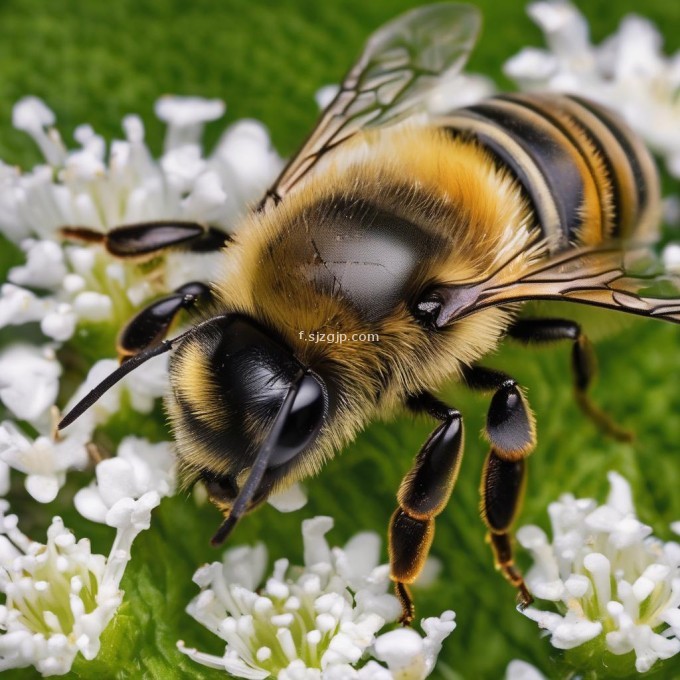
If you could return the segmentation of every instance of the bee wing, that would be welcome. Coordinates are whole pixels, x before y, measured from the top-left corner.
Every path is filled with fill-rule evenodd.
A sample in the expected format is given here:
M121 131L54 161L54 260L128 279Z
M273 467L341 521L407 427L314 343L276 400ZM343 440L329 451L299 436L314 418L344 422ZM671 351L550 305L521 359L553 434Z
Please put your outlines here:
M665 271L655 254L648 247L637 247L625 250L613 248L586 248L571 250L532 266L519 277L509 278L502 268L486 280L459 286L444 286L433 291L434 298L438 300L440 307L435 322L438 328L484 308L531 300L562 300L613 309L628 313L680 323L680 273Z
M325 153L348 139L363 128L385 125L401 119L422 107L428 94L462 69L476 41L481 24L481 14L476 8L465 4L446 3L422 7L408 12L383 26L370 37L359 59L345 78L336 96L322 114L314 130L301 149L290 161L264 199L270 198L277 202L314 166Z

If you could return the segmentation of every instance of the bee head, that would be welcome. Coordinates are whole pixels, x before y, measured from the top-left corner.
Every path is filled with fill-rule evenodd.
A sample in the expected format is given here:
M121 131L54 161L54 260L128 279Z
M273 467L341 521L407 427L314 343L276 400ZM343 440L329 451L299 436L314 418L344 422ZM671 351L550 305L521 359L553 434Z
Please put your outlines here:
M181 467L199 476L205 483L212 501L225 513L226 519L213 539L214 544L223 541L240 516L266 499L271 492L284 481L302 476L301 471L311 468L304 455L312 448L329 413L328 391L324 379L298 362L291 350L271 332L247 317L232 314L212 318L194 327L174 340L168 341L131 358L75 407L63 420L59 427L67 426L118 380L148 358L175 347L170 362L171 390L166 402L177 443Z
M224 510L231 507L274 425L279 422L281 430L272 446L262 482L250 502L263 500L277 481L299 463L297 459L314 441L328 413L328 393L322 378L302 365L285 344L250 318L241 316L225 316L209 321L183 341L171 357L170 368L171 392L167 402L184 467L199 471L215 503ZM292 389L293 395L285 413L281 410Z

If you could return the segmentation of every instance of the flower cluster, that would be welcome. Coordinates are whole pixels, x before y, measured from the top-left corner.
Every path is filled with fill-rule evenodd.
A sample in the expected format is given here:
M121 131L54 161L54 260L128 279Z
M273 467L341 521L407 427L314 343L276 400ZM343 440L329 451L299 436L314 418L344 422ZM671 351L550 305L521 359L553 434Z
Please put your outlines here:
M636 518L630 487L624 478L616 473L609 473L611 492L605 505L599 506L591 499L578 499L566 494L548 507L553 535L552 543L538 526L524 526L517 534L518 540L533 556L535 562L525 579L536 599L554 603L555 611L531 606L523 613L551 633L551 644L566 651L587 644L594 664L601 665L605 650L615 655L634 653L637 672L646 672L659 660L666 659L680 652L680 544L673 542L664 543L651 536L652 530Z
M0 351L0 400L7 417L0 425L0 494L9 491L10 468L24 474L26 491L39 503L52 502L65 482L67 470L94 468L94 480L75 494L74 506L85 518L117 529L109 558L91 554L86 538L77 542L58 517L53 520L45 546L28 540L18 529L15 515L3 516L0 546L0 582L7 601L0 611L0 668L32 666L45 675L67 673L79 651L88 660L97 654L100 636L122 601L119 586L134 537L149 525L151 509L175 490L175 457L170 443L127 437L102 459L93 441L95 431L124 407L149 414L167 387L167 357L160 357L138 368L133 378L121 381L65 431L56 433L61 405L68 410L119 365L113 358L96 361L67 404L57 404L63 381L68 363L58 360L78 352L91 327L104 324L111 349L115 331L146 299L192 280L210 280L217 256L173 252L143 264L114 260L99 243L77 244L63 240L61 226L86 227L102 234L118 225L167 219L200 221L229 231L248 203L258 198L280 169L282 161L271 149L266 131L258 122L243 121L229 127L210 156L204 157L199 141L204 124L223 115L223 102L167 96L157 102L156 113L168 126L163 155L156 161L144 143L144 128L138 116L127 116L123 122L125 137L108 146L88 125L76 129L77 149L67 149L54 126L55 116L38 98L27 97L14 106L13 125L33 136L46 162L25 173L0 161L0 231L24 252L24 262L9 271L8 280L0 289L0 327L38 323L43 336L38 345L22 340ZM277 500L280 507L290 509L304 503L304 496L295 488Z
M574 93L596 100L620 113L657 153L665 158L669 173L680 178L680 52L670 57L663 55L661 34L649 20L631 14L624 18L617 32L597 47L590 42L588 22L573 4L565 0L541 1L529 5L529 14L544 33L547 49L525 48L505 63L504 71L524 90L550 90Z
M157 102L156 115L168 125L163 156L155 161L144 142L144 127L138 116L127 116L122 123L126 139L113 141L110 146L88 126L80 126L74 135L80 147L68 150L57 131L53 112L39 99L27 96L14 106L13 125L32 136L45 157L45 163L26 173L0 162L0 232L20 245L26 262L11 269L0 291L0 327L38 322L47 342L39 347L22 342L0 353L0 400L18 420L25 421L39 436L33 437L10 420L0 424L0 488L8 487L8 465L26 474L26 489L40 503L53 500L64 483L67 469L83 469L89 462L87 447L95 427L105 422L120 407L122 391L128 392L133 409L148 414L157 398L165 394L167 356L151 362L135 373L135 378L111 391L87 414L60 436L54 434L59 413L55 408L62 368L55 356L55 347L70 340L80 326L107 323L110 337L146 299L192 280L210 280L219 256L172 252L145 265L116 261L101 246L67 243L61 237L61 226L83 226L103 233L117 225L165 219L201 221L229 231L250 202L255 201L280 170L282 161L271 149L266 129L255 121L241 121L228 128L210 156L204 157L199 141L205 123L220 117L225 110L222 101L166 96ZM67 407L73 404L115 367L114 360L98 362Z
M55 516L47 532L47 544L31 541L18 528L18 516L6 514L10 504L0 499L0 589L6 600L0 610L0 671L32 665L44 676L68 673L78 652L88 661L96 656L100 647L100 637L121 603L123 594L119 587L126 565L130 559L130 548L135 537L150 525L151 510L159 504L160 498L156 492L147 492L139 500L119 505L115 514L110 516L110 523L118 528L109 557L92 553L88 539L76 540L72 532L65 528L61 519Z
M168 124L163 156L156 162L144 142L144 127L139 116L127 116L122 123L126 139L113 141L108 151L105 141L88 126L80 126L74 135L80 147L68 151L54 126L55 116L40 99L28 96L14 106L13 125L33 136L47 162L26 173L0 162L0 232L20 245L25 254L25 263L12 269L0 292L0 326L39 322L44 335L61 343L72 337L79 323L122 323L140 303L157 293L169 291L191 280L208 280L215 271L216 257L170 253L149 266L124 265L107 256L103 248L62 243L60 228L66 226L88 227L102 233L119 225L166 219L196 221L230 231L247 205L257 199L279 171L283 161L271 150L266 129L255 121L242 121L228 128L210 156L204 158L199 139L204 125L224 114L222 101L167 96L156 103L156 114Z
M114 527L117 531L108 559L101 555L92 555L88 539L76 540L58 517L53 519L45 545L29 540L17 529L17 516L5 514L9 507L6 501L0 501L0 589L6 596L5 606L0 607L0 629L6 631L0 638L0 668L14 668L33 665L44 675L67 673L78 651L87 659L93 659L99 649L99 638L120 605L123 594L119 587L134 538L150 525L151 510L174 489L174 457L168 443L152 444L130 437L121 442L117 456L100 462L96 469L96 482L76 494L75 506L84 517Z
M167 380L164 360L149 362L137 371L134 380L126 380L111 390L87 413L62 433L56 434L55 428L59 412L55 405L61 369L51 348L40 349L25 345L16 345L0 354L0 366L5 362L13 367L5 373L5 389L0 392L0 397L17 419L24 421L40 433L37 437L28 436L14 421L8 420L0 423L0 461L5 465L24 473L26 489L35 500L44 503L53 501L65 481L67 470L84 469L90 462L90 444L95 428L106 421L120 409L123 394L127 395L133 408L142 413L150 412L156 399L164 394ZM115 360L102 360L93 366L84 382L67 405L67 409L74 404L117 366ZM27 375L32 376L31 389L27 389Z
M411 629L398 629L376 636L385 625L396 621L402 610L397 599L387 592L390 585L388 565L379 565L380 538L374 533L357 534L343 549L330 548L324 536L334 524L327 516L303 521L304 567L292 567L286 559L278 560L263 589L257 590L265 575L267 556L264 546L234 548L226 552L222 563L215 562L199 569L193 578L202 591L186 609L193 617L226 642L225 653L220 657L189 648L180 640L178 648L199 663L228 672L237 677L257 679L275 677L281 680L387 680L398 677L404 680L420 680L432 671L443 641L456 627L453 612L444 612L441 617L422 620L424 638ZM366 659L368 653L384 663Z

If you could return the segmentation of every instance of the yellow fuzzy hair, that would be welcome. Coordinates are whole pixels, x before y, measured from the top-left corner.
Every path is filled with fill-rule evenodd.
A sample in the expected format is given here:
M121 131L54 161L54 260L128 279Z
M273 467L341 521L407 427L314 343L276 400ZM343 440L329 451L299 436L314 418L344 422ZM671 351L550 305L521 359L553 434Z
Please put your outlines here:
M512 317L512 309L493 308L480 311L437 333L427 331L414 320L407 299L400 302L390 315L368 324L339 290L330 295L312 285L295 258L315 219L314 209L341 200L365 200L441 239L447 245L429 262L425 262L412 286L414 298L429 285L472 281L512 260L509 269L520 272L545 250L527 249L537 234L532 215L513 176L496 166L491 156L474 142L456 139L433 127L403 125L360 134L327 157L279 206L249 217L225 252L223 274L214 286L219 310L245 314L282 336L302 363L322 375L332 375L337 384L338 402L335 416L324 427L313 450L296 460L281 487L299 478L317 473L327 460L356 436L370 419L389 416L409 394L437 390L443 382L459 375L460 368L493 351ZM204 383L210 380L209 369L196 358L199 348L191 348L172 382L201 417L211 419L209 403L215 397ZM182 462L187 468L209 467L218 473L233 472L233 461L208 460L200 445L182 434L177 404L169 399L168 410L175 425ZM379 333L379 343L309 343L299 338L299 332ZM255 442L263 433L252 431Z

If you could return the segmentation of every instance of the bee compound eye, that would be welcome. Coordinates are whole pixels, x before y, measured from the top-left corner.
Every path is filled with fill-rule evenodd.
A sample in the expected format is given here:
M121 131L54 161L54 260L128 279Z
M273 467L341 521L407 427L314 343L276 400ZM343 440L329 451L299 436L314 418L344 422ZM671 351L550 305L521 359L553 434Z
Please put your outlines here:
M270 467L275 467L288 461L304 450L312 441L321 427L326 411L326 391L317 376L307 373L303 378L298 387L292 406L276 444L276 449L270 460Z

